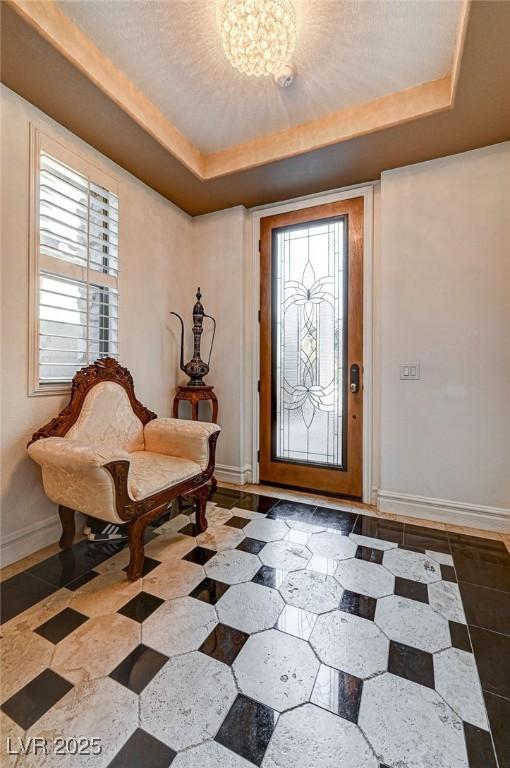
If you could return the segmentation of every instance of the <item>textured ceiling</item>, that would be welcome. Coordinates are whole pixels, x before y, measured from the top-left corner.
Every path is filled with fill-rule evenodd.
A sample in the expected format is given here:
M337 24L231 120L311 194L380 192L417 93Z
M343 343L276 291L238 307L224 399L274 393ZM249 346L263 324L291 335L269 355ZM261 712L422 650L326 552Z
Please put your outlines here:
M217 30L216 15L221 7L221 0L115 0L63 0L57 4L87 35L138 87L189 140L203 152L211 152L324 116L333 111L369 101L449 74L452 66L461 3L456 0L430 0L419 2L409 0L299 0L295 2L299 25L295 59L299 75L289 90L278 89L270 78L249 78L235 71L225 58Z

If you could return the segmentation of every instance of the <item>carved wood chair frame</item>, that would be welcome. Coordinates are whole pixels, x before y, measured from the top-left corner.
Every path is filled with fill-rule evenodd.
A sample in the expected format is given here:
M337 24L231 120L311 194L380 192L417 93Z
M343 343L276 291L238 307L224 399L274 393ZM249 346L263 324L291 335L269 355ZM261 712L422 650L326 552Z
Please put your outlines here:
M119 460L106 463L104 467L112 477L115 491L115 503L118 516L127 523L130 560L127 571L128 578L133 582L142 575L144 556L144 534L147 524L164 513L174 499L188 497L194 498L196 506L196 525L199 533L207 529L206 508L208 496L208 483L214 472L216 443L219 431L209 436L209 458L207 467L203 472L178 484L165 489L139 501L134 501L129 497L128 484L129 461ZM146 408L135 396L133 380L129 370L121 366L115 359L107 357L99 360L77 372L73 378L69 403L56 417L33 434L30 444L41 438L64 436L77 420L88 392L97 384L107 381L115 382L124 388L129 398L132 409L144 426L158 415ZM75 511L59 504L59 513L63 531L59 543L62 549L71 549L75 534Z

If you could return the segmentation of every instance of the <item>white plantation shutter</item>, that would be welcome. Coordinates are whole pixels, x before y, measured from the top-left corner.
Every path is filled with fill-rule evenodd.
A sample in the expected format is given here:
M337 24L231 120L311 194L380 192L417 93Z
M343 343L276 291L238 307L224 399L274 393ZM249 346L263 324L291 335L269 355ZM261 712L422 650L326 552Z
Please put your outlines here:
M118 196L94 180L94 169L77 158L78 169L68 164L69 152L64 163L41 147L38 151L38 234L37 238L38 292L37 333L37 383L40 389L69 382L78 369L100 357L118 356Z

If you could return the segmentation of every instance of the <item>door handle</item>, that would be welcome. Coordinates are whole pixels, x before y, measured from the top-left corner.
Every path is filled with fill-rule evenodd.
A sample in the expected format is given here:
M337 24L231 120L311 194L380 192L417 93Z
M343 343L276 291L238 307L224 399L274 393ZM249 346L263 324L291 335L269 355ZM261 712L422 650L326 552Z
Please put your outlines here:
M360 381L359 375L360 371L358 364L352 364L350 368L350 389L351 393L355 394L359 391Z

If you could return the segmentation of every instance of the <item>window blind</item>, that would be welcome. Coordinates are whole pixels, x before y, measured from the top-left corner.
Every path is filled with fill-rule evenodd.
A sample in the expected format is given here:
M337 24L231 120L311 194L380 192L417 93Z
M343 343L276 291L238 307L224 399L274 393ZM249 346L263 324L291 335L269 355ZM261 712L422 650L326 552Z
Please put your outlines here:
M68 382L79 368L103 356L118 356L118 199L115 194L41 150L39 161L39 313L38 317L39 331L38 361L39 383L48 385Z

